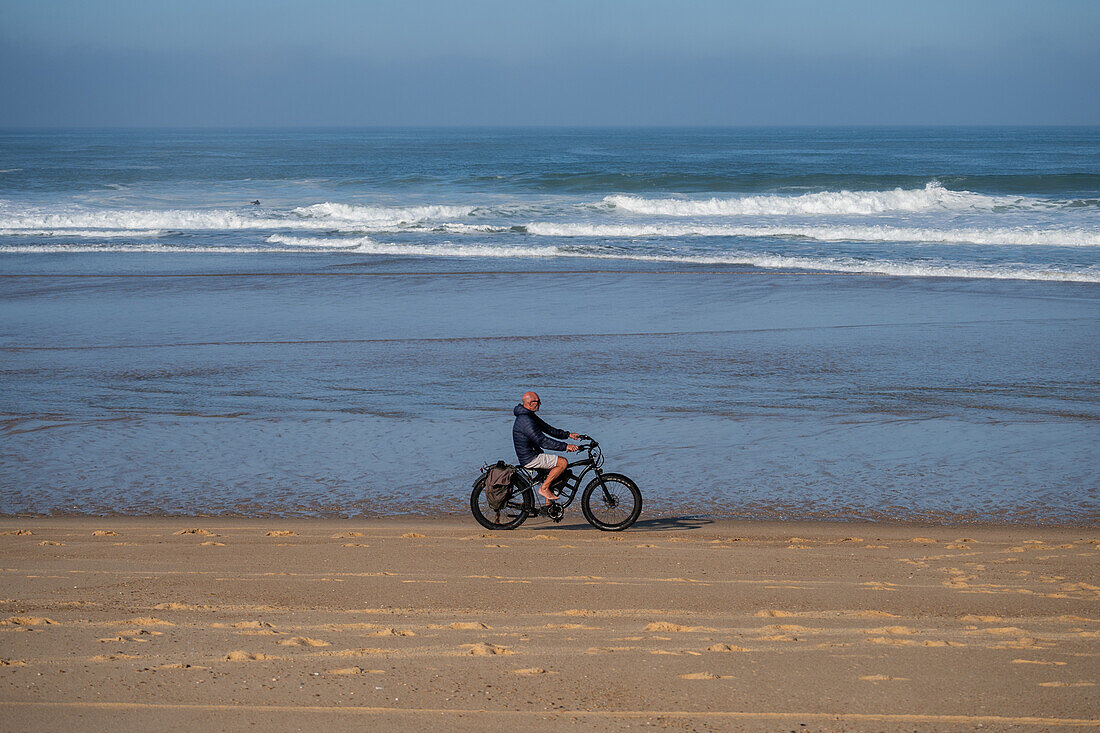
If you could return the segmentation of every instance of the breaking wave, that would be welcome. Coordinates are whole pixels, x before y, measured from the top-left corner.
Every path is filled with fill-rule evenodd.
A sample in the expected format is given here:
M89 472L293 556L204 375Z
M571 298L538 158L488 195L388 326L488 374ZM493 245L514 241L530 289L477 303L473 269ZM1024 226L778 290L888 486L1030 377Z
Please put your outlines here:
M1100 246L1100 232L1069 228L1060 229L1008 228L968 228L946 229L901 227L882 225L870 226L848 225L825 226L801 225L767 226L648 224L615 224L531 223L525 226L526 233L541 236L625 238L688 237L795 237L819 241L936 243L988 245L1091 247Z
M958 211L1020 205L1023 200L1018 198L988 196L964 191L951 191L932 181L922 189L896 189L889 191L847 191L811 193L799 195L767 194L718 199L694 200L671 198L658 199L624 195L607 196L602 201L618 209L633 213L662 216L777 216L800 215L866 215L896 212L919 212L933 210L949 210Z
M157 229L130 230L122 229L100 229L96 230L84 229L71 229L60 228L56 229L0 229L0 236L66 237L83 238L125 238L156 237L160 236L165 232Z
M222 231L260 229L329 229L360 224L374 226L393 225L468 216L475 208L468 206L435 206L387 207L326 203L292 209L288 212L268 212L264 210L202 209L141 210L137 209L96 210L77 207L67 207L61 210L44 210L36 208L16 208L9 205L0 206L0 229L7 236L35 233L39 235L60 234L80 230L94 230L89 236L129 236L139 229L140 235L147 236L151 230L194 231Z

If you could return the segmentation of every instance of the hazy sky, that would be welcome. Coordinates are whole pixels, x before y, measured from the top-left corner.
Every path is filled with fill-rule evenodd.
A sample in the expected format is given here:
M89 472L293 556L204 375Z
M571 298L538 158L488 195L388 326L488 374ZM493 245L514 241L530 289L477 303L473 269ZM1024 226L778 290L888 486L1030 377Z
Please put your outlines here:
M1100 124L1100 0L675 0L308 0L0 0L0 126L162 125L742 125L765 124Z

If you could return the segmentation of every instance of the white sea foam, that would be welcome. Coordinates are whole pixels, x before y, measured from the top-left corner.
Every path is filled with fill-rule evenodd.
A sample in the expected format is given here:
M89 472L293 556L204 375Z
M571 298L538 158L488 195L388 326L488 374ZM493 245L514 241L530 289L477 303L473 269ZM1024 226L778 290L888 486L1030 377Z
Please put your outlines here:
M128 210L124 209L106 210L93 210L72 207L56 211L45 211L11 212L0 210L0 229L11 230L59 230L90 229L98 230L97 235L110 230L130 230L147 229L184 231L207 230L274 229L286 227L289 220L248 215L230 210ZM323 224L317 223L313 228L320 228Z
M275 234L268 237L263 241L270 244L280 244L293 247L312 248L345 249L352 249L374 241L368 237L344 238L316 237L306 237Z
M71 206L49 209L0 205L0 229L14 234L19 230L39 232L50 231L96 230L95 236L110 236L103 233L113 230L133 231L140 230L207 231L304 229L309 230L334 229L358 225L378 226L393 226L407 223L467 216L474 207L455 206L377 207L327 203L296 208L287 214L276 215L260 210L202 209L141 210L135 209L116 209L102 210Z
M0 236L66 237L87 238L128 238L157 237L163 234L162 230L150 229L135 230L115 229L0 229Z
M671 198L649 198L625 195L605 196L604 202L624 211L649 215L683 217L688 216L778 216L801 215L867 215L894 212L917 212L933 210L951 210L988 209L1019 204L1021 199L989 196L963 191L951 191L936 183L929 183L922 189L897 189L886 191L845 191L812 193L797 195L772 194L698 200Z
M1100 283L1100 268L1094 266L1075 271L1046 266L967 265L949 263L920 263L886 260L871 261L844 257L808 257L739 252L717 255L693 254L674 255L636 254L557 246L514 246L382 243L368 237L322 238L272 236L267 241L274 247L197 247L149 243L92 245L74 244L50 244L19 246L0 246L0 253L113 252L206 253L244 253L301 252L326 248L355 253L400 256L507 258L571 258L652 262L674 264L744 266L772 269L816 271L889 276L1029 280L1093 283Z
M292 210L296 215L306 218L319 218L330 222L335 221L350 223L361 222L365 224L411 222L438 219L457 218L467 216L475 209L471 206L457 206L435 205L404 207L386 207L355 205L327 202L304 207L299 207Z
M217 254L266 253L291 250L280 250L267 247L241 246L206 246L180 245L140 242L123 244L102 244L90 243L27 245L0 245L0 253L13 254L89 253L210 253Z
M941 243L988 245L1090 247L1100 246L1100 231L1074 228L1043 229L1022 227L1018 228L949 228L945 229L887 226L831 225L793 225L759 226L664 224L588 224L537 222L528 224L524 227L529 234L542 236L621 238L694 237L797 237L821 241Z

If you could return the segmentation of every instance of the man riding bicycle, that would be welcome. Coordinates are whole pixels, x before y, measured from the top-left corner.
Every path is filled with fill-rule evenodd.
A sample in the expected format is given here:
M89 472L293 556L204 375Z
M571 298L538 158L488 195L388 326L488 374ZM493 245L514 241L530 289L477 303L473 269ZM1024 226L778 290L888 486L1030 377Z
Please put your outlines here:
M575 452L579 446L567 444L556 439L578 439L580 435L552 427L535 414L541 408L541 401L537 393L528 391L522 397L521 404L517 405L513 411L516 417L512 431L514 445L519 463L526 468L534 470L540 469L549 471L538 492L549 505L556 496L549 488L566 469L568 462L564 457L547 454L544 450Z

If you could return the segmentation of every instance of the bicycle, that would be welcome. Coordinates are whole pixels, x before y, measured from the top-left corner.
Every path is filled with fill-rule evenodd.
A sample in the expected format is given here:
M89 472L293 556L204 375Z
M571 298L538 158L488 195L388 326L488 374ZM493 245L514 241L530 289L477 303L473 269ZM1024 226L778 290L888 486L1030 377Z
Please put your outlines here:
M562 521L565 510L575 499L584 477L591 472L595 475L581 493L581 506L584 517L593 526L604 531L623 531L636 522L642 510L642 498L640 490L633 480L623 474L602 472L603 454L597 441L586 435L580 435L579 439L588 443L579 445L579 450L588 452L587 457L569 463L565 472L550 488L558 497L547 506L538 506L534 493L549 471L517 468L512 483L510 493L499 511L492 509L484 492L487 472L491 466L483 465L482 474L473 485L470 501L471 511L474 517L482 526L492 530L510 530L518 527L530 516L547 516L556 523ZM578 474L572 471L573 467L584 467Z

